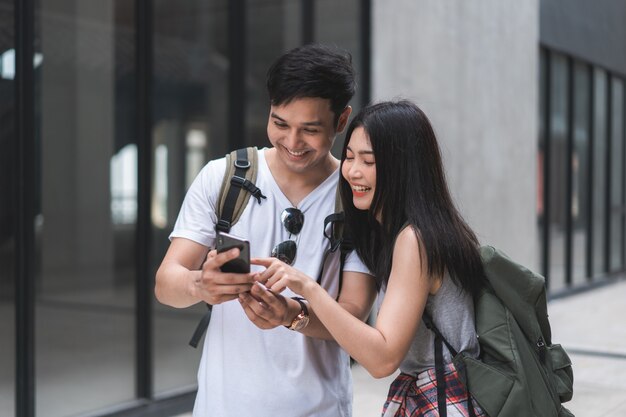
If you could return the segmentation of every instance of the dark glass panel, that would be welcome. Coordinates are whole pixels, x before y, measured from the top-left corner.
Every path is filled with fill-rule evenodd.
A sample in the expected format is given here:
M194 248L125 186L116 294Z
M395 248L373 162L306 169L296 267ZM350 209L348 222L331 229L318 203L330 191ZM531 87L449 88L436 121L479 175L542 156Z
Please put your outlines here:
M361 65L362 58L361 53L362 40L361 35L361 0L347 0L339 2L332 0L316 0L315 5L315 41L321 43L335 45L348 51L352 56L353 64L357 73L357 91L350 103L353 109L352 117L360 110L364 87L360 81L364 70ZM339 157L346 136L342 134L337 136L333 149L333 154Z
M550 139L550 170L549 174L550 188L549 216L550 238L550 258L549 273L551 290L557 290L563 287L565 275L565 244L566 210L569 205L566 200L566 176L570 165L567 156L568 101L570 98L568 92L568 63L566 57L559 54L553 54L551 60L551 87L550 126L551 130Z
M269 99L266 87L266 72L274 60L284 52L300 45L303 38L302 29L303 9L302 2L287 0L278 1L272 0L260 0L253 2L249 2L246 12L247 25L246 40L246 103L246 145L270 146L266 132L269 109Z
M15 188L17 167L15 163L16 148L15 103L15 71L14 0L0 0L0 318L0 370L0 416L11 416L15 414L15 350L16 334L15 329L16 238L14 224L17 222L15 200Z
M153 125L153 174L151 211L153 231L153 275L169 246L168 235L172 230L186 190L199 171L208 160L225 154L228 149L228 79L229 69L227 25L228 21L227 2L223 0L196 0L181 2L157 0L154 4ZM201 349L191 349L187 343L206 308L199 304L191 309L177 310L154 301L154 388L158 395L193 388Z
M572 278L574 283L582 283L586 276L586 257L588 221L589 165L589 153L590 131L589 108L591 100L589 96L589 69L587 65L577 62L574 66L574 84L573 97L574 103L573 126L573 152L571 164L572 176L572 199L571 203L572 223Z
M35 224L36 254L36 408L42 416L59 416L81 414L127 402L135 397L135 235L137 211L137 153L133 95L135 51L134 2L119 0L45 0L36 6L36 138L39 148L36 156L39 188Z
M611 156L610 167L611 165L610 194L610 259L609 263L610 271L619 271L623 269L624 263L623 254L624 246L624 129L623 125L624 121L624 82L620 79L612 76L611 81Z
M545 158L548 144L548 140L546 126L546 121L548 84L548 64L550 56L547 50L542 49L540 54L539 67L539 80L540 84L539 93L539 115L538 119L539 137L537 152L537 183L536 205L538 224L538 230L537 259L542 261L541 268L545 267L543 257L544 251L548 251L544 244L544 236L546 224L544 195L545 191L545 182L547 178L546 165Z
M606 237L606 208L607 174L606 170L607 164L607 76L605 72L599 68L595 68L593 73L594 91L593 103L594 107L593 122L594 129L593 134L594 139L593 184L592 190L593 198L593 216L592 220L593 224L593 275L596 276L602 275L605 271Z

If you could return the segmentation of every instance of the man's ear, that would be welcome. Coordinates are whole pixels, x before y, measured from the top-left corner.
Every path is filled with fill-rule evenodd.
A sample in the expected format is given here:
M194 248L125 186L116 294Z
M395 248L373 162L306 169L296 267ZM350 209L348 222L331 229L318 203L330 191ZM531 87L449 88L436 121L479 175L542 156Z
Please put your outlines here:
M336 133L342 133L345 128L349 119L349 117L352 111L352 107L351 106L347 106L343 111L340 116L337 125Z

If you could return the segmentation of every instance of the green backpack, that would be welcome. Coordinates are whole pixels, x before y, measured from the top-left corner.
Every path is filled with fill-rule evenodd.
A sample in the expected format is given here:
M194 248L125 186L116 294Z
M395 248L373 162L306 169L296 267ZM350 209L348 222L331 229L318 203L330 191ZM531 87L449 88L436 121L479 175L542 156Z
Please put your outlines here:
M438 397L445 394L445 380L443 376L442 343L449 349L456 367L469 392L489 417L573 417L572 413L560 404L571 400L573 393L573 372L570 359L561 345L552 344L550 324L548 320L545 279L512 260L503 253L491 246L482 246L480 251L488 284L475 299L475 322L481 352L479 359L475 359L462 352L458 353L444 338L427 314L423 321L435 334L435 350ZM445 416L445 396L442 409L440 405L440 416ZM472 407L470 415L474 415Z

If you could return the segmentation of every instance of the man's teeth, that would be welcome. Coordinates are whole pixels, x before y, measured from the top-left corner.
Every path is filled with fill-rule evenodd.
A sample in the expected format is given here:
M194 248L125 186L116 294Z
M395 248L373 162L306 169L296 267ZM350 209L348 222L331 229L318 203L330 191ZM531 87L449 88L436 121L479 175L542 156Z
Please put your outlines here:
M371 187L359 186L352 186L352 188L354 191L361 192L365 192L371 189L369 188Z
M295 156L301 156L305 154L307 152L305 151L298 151L300 152L289 150L290 149L286 150L291 154Z

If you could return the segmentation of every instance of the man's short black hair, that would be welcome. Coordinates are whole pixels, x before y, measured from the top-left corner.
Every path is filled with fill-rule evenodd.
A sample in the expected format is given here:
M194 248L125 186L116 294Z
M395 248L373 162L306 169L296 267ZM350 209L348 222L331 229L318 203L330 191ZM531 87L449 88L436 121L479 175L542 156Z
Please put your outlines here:
M317 44L308 44L289 51L277 59L269 69L267 75L267 87L271 104L277 106L287 104L297 98L322 98L330 100L331 108L335 116L335 124L337 124L339 116L347 106L356 89L355 75L351 55L347 52L339 49Z

